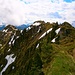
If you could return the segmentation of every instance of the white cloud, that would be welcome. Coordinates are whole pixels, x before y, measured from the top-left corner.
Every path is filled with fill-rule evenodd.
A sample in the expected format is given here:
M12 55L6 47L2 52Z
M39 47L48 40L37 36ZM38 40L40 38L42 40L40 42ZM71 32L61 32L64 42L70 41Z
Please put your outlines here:
M24 2L22 2L18 0L0 0L0 18L1 22L3 22L9 24L19 25L20 24L25 23L25 13L24 15L25 11L24 9L25 5Z
M64 21L69 21L71 24L73 20L74 22L75 20L75 13L74 15L75 11L75 6L74 8L75 3L74 1L70 3L64 2L64 0L57 0L59 1L55 0L42 0L44 1L40 0L0 0L0 22L10 24L16 25L20 25L24 23L30 23L35 21L36 20L43 20L52 22L55 21L63 22ZM56 11L57 13L55 16ZM59 17L60 15L61 17L61 18ZM51 17L54 16L56 17Z

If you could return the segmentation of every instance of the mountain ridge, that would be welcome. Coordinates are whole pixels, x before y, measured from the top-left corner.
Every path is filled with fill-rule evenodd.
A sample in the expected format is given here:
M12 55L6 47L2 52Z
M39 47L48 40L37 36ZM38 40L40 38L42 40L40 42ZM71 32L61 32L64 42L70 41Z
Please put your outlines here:
M0 75L62 75L60 74L65 75L71 75L69 74L74 75L75 73L75 67L74 69L75 63L75 36L74 31L75 33L75 28L71 26L68 22L65 22L59 25L58 22L54 23L48 23L50 22L45 23L44 21L35 21L34 23L27 28L26 27L23 31L19 30L16 30L11 33L11 36L7 37L10 39L7 39L6 44L4 43L5 44L1 47L0 48L0 60L1 58L0 62L0 66L3 66L1 67L0 68ZM5 71L3 70L8 60L8 62L12 59L15 59L14 62L13 62L7 67ZM4 38L6 33L6 32L1 32L4 33ZM8 57L12 58L10 59L6 58ZM1 41L0 39L0 43L2 43ZM3 46L3 49L1 49L2 48Z
M18 29L22 30L26 28L32 24L21 24L23 25L16 26L14 26ZM8 25L3 24L1 25L0 26L0 30L2 30ZM75 22L73 21L71 25L74 27L75 27ZM35 21L34 23L40 21L38 22L43 22L45 21L37 20L39 21ZM9 25L11 25L10 23Z

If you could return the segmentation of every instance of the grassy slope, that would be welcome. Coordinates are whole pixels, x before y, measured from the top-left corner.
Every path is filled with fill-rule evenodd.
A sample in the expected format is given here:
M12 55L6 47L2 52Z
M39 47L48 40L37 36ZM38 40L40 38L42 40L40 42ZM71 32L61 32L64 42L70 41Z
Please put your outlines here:
M74 65L75 67L75 61L73 57L66 51L64 47L59 45L59 47L57 49L58 52L56 53L54 57L52 62L49 64L51 64L48 68L48 72L47 70L46 75L74 75L75 74L75 70ZM56 49L56 48L55 47L55 49ZM68 47L68 49L69 49L69 48ZM50 68L49 69L49 67L50 67Z
M75 67L75 61L71 54L73 53L70 53L69 55L68 51L70 50L74 50L73 49L75 46L75 42L70 44L70 46L69 46L62 44L49 44L51 43L47 44L45 43L47 42L46 39L45 39L41 42L43 43L42 48L42 54L41 55L43 63L44 61L43 67L43 71L45 74L46 75L74 75L75 74L75 70L74 65ZM51 45L52 47L53 48L50 47Z

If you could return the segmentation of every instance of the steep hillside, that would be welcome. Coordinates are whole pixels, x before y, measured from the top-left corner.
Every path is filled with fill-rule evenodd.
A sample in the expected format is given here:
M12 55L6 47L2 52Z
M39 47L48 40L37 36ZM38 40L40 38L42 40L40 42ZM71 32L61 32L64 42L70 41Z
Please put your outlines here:
M7 26L4 30L0 32L0 34L4 35L4 36L0 36L0 37L4 37L5 35L10 32L6 29L9 27L10 27L14 30L16 30L10 35L12 36L8 36L7 35L8 39L4 44L6 46L4 46L0 44L1 47L0 48L0 75L75 75L75 44L75 28L70 25L69 23L65 22L59 25L58 24L57 22L52 24L48 22L46 23L43 21L37 21L35 22L27 28L22 31L17 30L14 26L14 29L10 26ZM2 40L0 40L0 43L2 43ZM5 49L1 49L2 47Z
M2 62L4 63L5 60L4 60L4 56L5 56L6 52L9 52L13 44L14 44L15 40L14 40L16 36L20 35L19 33L21 32L13 26L11 25L6 26L2 31L0 31L0 59L1 61L0 61L0 66ZM2 61L3 60L3 61ZM1 69L1 68L0 69Z

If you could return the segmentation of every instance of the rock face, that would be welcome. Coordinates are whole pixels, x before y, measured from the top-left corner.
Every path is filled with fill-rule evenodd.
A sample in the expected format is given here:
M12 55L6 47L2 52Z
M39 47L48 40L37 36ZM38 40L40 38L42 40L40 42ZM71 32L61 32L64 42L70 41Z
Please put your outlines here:
M35 21L33 24L23 30L19 30L14 27L15 26L10 25L6 26L1 32L0 30L0 74L3 75L62 75L75 75L75 43L75 28L70 25L69 23L65 22L59 25L57 24L59 23L52 23L52 24L48 22L46 23L43 21ZM12 59L9 63L11 62L13 63L9 64L6 68L6 66L8 63L8 59L10 59ZM9 57L6 59L7 55ZM14 58L14 61L11 61L13 60ZM11 57L9 56L12 55Z

